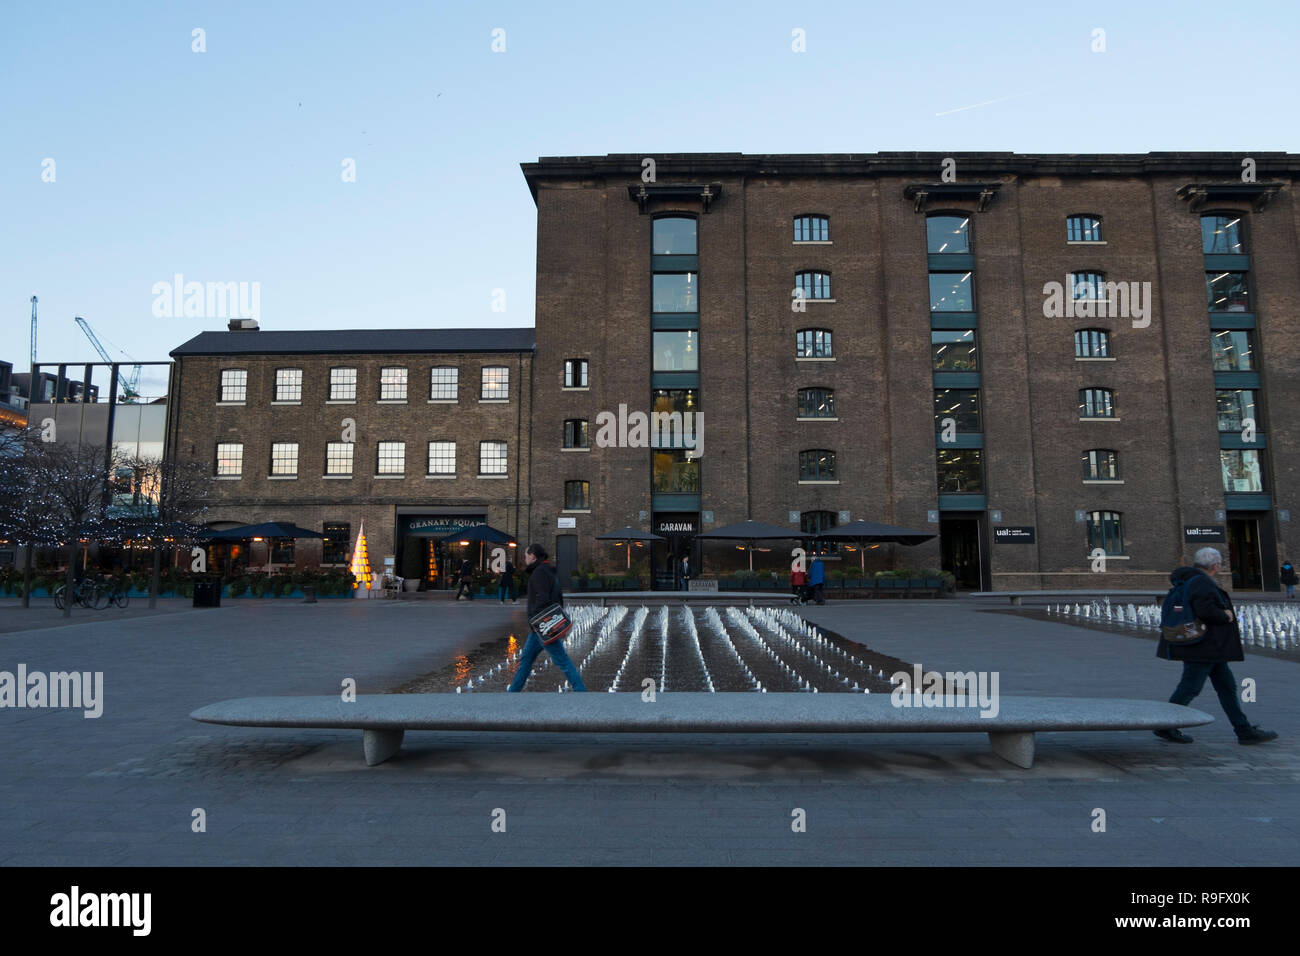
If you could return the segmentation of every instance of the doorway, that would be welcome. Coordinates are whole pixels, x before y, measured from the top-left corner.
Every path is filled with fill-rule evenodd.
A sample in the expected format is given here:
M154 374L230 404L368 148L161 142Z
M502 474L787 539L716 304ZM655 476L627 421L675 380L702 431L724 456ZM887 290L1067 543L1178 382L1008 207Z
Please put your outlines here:
M984 590L983 582L980 540L980 521L978 517L951 517L941 516L940 527L941 553L941 568L954 575L956 590Z
M555 564L557 575L562 582L567 582L572 574L576 573L578 568L577 535L557 535L556 542Z
M1229 518L1227 527L1228 549L1228 560L1231 568L1233 590L1263 590L1263 581L1259 521L1254 518Z

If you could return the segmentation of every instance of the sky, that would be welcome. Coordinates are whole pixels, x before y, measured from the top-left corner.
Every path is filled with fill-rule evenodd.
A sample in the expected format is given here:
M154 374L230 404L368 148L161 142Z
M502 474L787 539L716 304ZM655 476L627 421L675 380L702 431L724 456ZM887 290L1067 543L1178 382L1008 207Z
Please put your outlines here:
M518 165L546 156L703 152L786 153L985 150L1052 153L1169 151L1298 152L1294 39L1300 34L1300 5L1293 2L961 3L798 2L592 3L94 2L4 3L0 27L0 358L24 369L29 361L30 296L39 296L38 361L71 363L97 360L73 318L85 317L116 361L166 361L168 351L202 331L225 329L222 316L159 315L174 283L242 283L264 329L531 326L533 322L536 210Z

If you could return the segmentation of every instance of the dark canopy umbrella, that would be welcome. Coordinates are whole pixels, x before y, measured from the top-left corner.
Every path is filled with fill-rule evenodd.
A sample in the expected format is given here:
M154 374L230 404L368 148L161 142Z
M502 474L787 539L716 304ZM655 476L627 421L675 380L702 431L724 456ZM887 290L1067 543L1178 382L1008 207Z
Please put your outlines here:
M753 569L753 546L756 541L784 539L803 539L811 536L803 532L750 519L743 522L725 526L702 533L696 537L721 540L738 540L746 542L749 558L750 571Z
M622 542L627 542L628 549L627 560L627 566L630 568L632 542L657 542L667 540L663 537L628 526L597 536L595 540L610 540Z
M936 537L936 532L918 531L881 523L859 520L817 532L815 537L821 539L836 539L857 542L860 550L861 566L865 570L865 552L861 546L870 543L894 543L912 546L928 541Z
M264 538L324 538L323 534L288 523L272 522L241 526L220 531L213 531L207 537L216 540L238 540L257 537Z
M449 534L438 537L439 541L446 542L455 540L476 541L491 543L507 543L515 540L512 536L486 525L476 525L462 528Z

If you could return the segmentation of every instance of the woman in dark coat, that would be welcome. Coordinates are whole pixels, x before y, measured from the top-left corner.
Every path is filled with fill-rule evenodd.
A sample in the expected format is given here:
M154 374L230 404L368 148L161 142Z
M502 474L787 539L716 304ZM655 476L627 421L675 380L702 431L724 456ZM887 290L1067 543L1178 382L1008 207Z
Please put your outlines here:
M1230 596L1217 583L1215 576L1220 569L1222 558L1215 548L1203 548L1196 553L1194 566L1176 568L1169 577L1174 586L1186 583L1187 599L1196 618L1207 626L1204 637L1196 643L1188 645L1171 644L1162 637L1158 643L1157 654L1164 659L1183 661L1183 675L1169 702L1186 706L1202 691L1207 676L1212 682L1223 709L1234 729L1241 744L1253 744L1275 739L1277 734L1250 724L1238 700L1238 686L1227 662L1245 660L1239 627ZM1192 738L1178 729L1154 731L1159 738L1178 743L1191 743Z
M563 604L562 592L554 568L546 561L548 554L541 545L531 544L525 552L526 571L529 575L526 612L529 619L552 604ZM555 664L566 677L575 691L585 691L586 687L575 665L563 647L563 639L558 639L549 644L543 644L537 633L531 629L514 678L507 692L521 692L531 672L536 657L545 648Z

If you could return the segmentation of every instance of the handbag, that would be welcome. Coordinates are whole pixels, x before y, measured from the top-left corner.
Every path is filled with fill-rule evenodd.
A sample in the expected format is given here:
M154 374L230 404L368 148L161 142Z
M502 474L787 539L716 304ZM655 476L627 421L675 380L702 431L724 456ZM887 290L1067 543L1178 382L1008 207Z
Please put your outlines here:
M531 629L539 635L544 646L555 642L568 633L572 626L572 622L563 608L559 603L555 603L540 611L529 619Z

